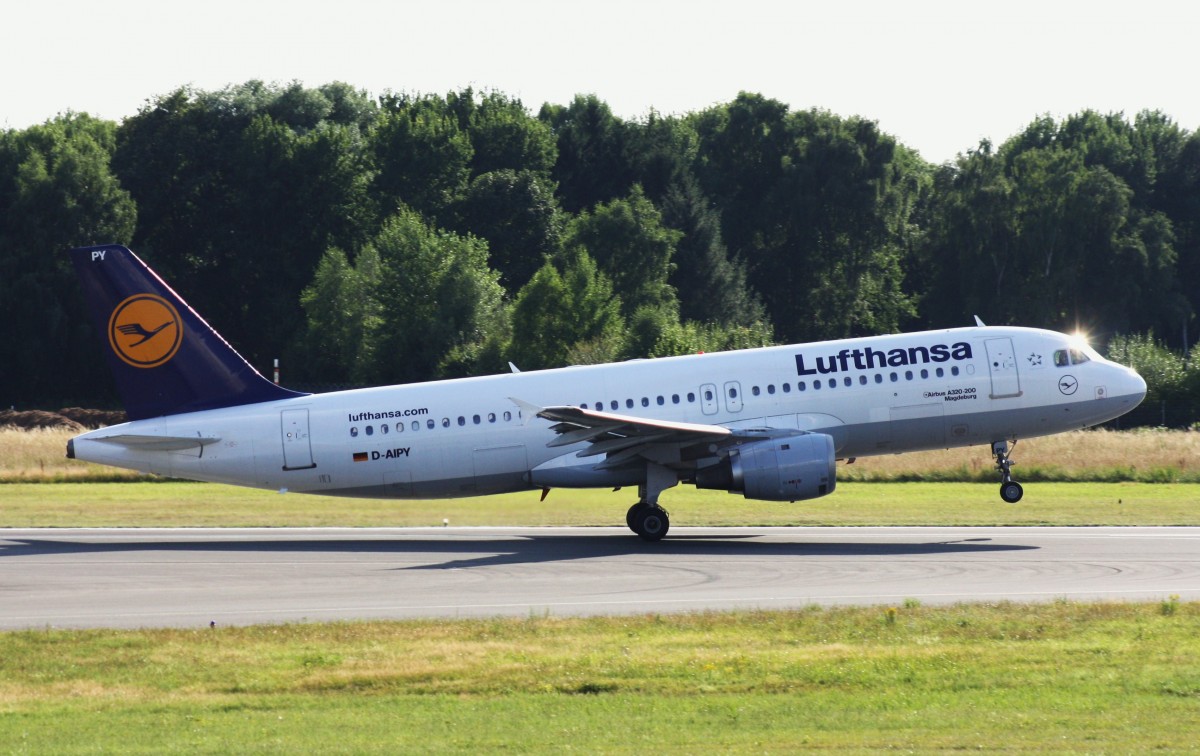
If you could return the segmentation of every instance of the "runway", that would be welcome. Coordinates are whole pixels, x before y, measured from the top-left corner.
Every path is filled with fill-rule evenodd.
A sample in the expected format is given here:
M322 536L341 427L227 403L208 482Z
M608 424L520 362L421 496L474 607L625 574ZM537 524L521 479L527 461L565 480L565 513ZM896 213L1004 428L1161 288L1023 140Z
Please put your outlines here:
M623 528L276 529L74 529L0 530L0 628L178 627L337 620L498 616L567 616L840 605L897 604L911 598L926 604L985 601L1045 601L1057 599L1160 600L1175 594L1183 600L1200 600L1200 528L680 528L658 544L645 543Z

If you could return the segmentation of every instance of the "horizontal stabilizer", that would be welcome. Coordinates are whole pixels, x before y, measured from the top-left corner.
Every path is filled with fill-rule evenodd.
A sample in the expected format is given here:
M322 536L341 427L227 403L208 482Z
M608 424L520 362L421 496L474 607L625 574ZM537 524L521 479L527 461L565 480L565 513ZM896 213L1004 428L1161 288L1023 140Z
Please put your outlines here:
M144 434L117 434L110 436L91 436L88 440L112 444L150 451L179 451L206 446L220 441L220 437L204 436L175 436Z

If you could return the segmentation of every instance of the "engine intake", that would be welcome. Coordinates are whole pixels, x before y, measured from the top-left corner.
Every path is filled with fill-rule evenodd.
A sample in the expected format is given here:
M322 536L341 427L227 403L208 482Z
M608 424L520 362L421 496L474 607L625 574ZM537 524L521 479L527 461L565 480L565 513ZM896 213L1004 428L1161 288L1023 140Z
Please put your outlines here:
M723 490L742 493L748 499L776 501L795 501L820 497L833 492L836 485L836 469L834 441L830 434L807 433L753 442L733 449L721 463L697 470L695 478L696 488Z

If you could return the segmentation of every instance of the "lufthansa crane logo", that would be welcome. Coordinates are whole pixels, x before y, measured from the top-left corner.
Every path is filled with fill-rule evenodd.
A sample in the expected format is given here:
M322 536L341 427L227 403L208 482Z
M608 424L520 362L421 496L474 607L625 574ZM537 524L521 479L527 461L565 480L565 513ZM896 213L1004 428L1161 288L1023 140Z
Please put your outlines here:
M174 356L182 342L183 330L181 319L177 311L167 300L153 294L138 294L125 299L114 310L108 323L108 339L113 350L122 361L136 368L152 368L164 364Z

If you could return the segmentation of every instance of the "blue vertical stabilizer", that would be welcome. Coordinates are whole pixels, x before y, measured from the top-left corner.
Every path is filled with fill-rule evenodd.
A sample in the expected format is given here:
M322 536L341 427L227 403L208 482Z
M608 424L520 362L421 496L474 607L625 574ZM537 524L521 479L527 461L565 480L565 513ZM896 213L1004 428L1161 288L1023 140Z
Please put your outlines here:
M74 249L70 251L105 352L130 420L305 396L277 386L264 378L132 251L118 244Z

